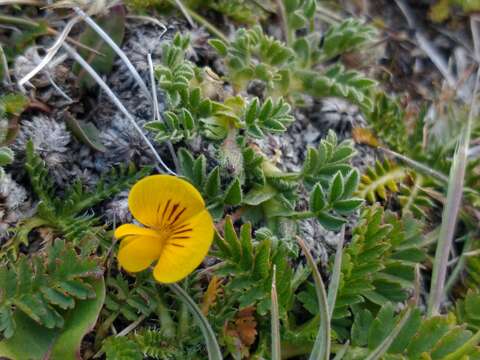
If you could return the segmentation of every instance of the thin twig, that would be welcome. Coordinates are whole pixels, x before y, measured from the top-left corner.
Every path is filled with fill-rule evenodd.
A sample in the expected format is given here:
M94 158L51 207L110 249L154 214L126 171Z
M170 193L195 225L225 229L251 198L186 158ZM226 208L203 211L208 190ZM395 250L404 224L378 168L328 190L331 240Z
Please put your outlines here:
M64 43L63 46L68 53L80 64L99 85L107 94L114 103L119 109L127 118L131 123L147 145L158 162L163 168L166 172L172 175L176 175L164 162L152 144L143 132L133 117L109 87L92 67L72 48L68 44Z
M82 10L78 7L74 7L74 11L100 36L112 49L117 54L127 67L138 84L149 100L151 100L151 95L149 91L147 86L135 68L124 52L102 28L89 16Z

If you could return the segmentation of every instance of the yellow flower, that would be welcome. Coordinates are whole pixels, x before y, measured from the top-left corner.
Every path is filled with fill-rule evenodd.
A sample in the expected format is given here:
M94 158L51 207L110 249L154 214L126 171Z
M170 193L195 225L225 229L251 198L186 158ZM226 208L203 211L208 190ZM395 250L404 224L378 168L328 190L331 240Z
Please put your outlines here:
M166 175L154 175L142 179L133 186L129 195L129 207L134 218L146 227L142 227L132 224L125 224L117 228L114 237L122 239L118 255L118 260L121 266L128 272L138 272L148 268L155 260L159 260L154 269L154 276L157 281L164 283L172 283L181 280L193 271L202 261L206 256L213 239L214 231L213 221L199 192L189 183L177 177Z

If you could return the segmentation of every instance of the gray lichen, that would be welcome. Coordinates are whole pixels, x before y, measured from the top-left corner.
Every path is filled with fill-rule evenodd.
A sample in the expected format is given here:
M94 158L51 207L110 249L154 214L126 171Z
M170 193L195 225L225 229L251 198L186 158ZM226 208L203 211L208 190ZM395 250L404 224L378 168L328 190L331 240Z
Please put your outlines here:
M9 228L13 227L17 222L31 215L32 210L30 201L28 200L28 196L25 189L11 178L10 174L6 173L0 180L0 241L5 239L7 237Z
M117 195L110 201L105 205L104 218L105 222L110 225L115 224L129 223L133 221L133 219L130 213L128 205L128 191L124 191Z
M108 150L102 155L106 161L113 164L126 163L133 161L137 163L144 164L152 163L153 162L151 153L144 141L130 121L120 114L115 114L111 125L103 130L100 135L103 144ZM144 121L140 120L138 123L140 127L143 127Z
M71 136L64 123L58 122L49 117L42 115L34 116L30 119L24 119L21 123L21 128L15 142L12 146L21 161L23 161L27 142L31 140L38 155L44 160L47 167L51 172L57 183L63 183L68 176L68 172L67 167L70 160L68 154L72 155L68 146L71 141Z

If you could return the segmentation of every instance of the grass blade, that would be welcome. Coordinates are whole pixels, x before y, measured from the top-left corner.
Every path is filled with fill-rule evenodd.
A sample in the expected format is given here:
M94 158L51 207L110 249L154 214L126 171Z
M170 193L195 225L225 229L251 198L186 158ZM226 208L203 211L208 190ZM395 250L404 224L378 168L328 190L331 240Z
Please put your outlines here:
M281 352L280 329L279 311L278 304L278 298L276 288L276 268L274 265L273 270L272 284L271 293L271 303L272 307L271 312L271 341L272 353L271 360L281 360Z
M200 327L205 339L208 355L209 360L222 360L222 355L219 346L214 333L210 325L198 306L188 294L178 284L174 283L167 286L186 304Z
M329 317L331 320L333 313L337 294L340 281L342 260L343 252L343 247L345 236L345 228L343 225L341 232L339 240L337 245L334 262L333 270L331 280L328 289L328 294L327 301L329 312Z
M297 237L298 242L303 251L308 263L312 270L312 274L314 279L316 292L319 306L320 326L312 351L309 357L310 360L328 360L330 353L330 320L326 293L324 284L315 262L310 252L301 238Z
M410 316L411 312L410 306L403 315L400 320L389 335L371 352L365 360L378 360L382 358L385 354L392 343L398 335L406 323Z
M468 158L468 151L472 128L473 119L476 114L476 96L478 91L480 76L480 67L477 71L474 90L472 96L470 111L467 122L462 130L456 152L455 152L450 171L447 193L447 199L442 216L442 221L434 260L432 278L428 303L428 307L427 316L433 316L438 314L441 303L445 295L444 288L448 264L448 260L454 235L462 198L465 175ZM472 20L472 29L474 28L473 19Z

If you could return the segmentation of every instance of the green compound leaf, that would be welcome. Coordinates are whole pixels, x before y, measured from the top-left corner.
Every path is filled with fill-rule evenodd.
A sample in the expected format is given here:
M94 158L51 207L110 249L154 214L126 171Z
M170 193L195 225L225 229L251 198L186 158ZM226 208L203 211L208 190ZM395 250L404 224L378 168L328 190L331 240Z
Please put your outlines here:
M63 327L59 329L47 329L41 326L21 312L17 312L15 316L16 330L14 335L10 339L6 339L0 342L0 356L8 357L13 360L80 360L80 347L83 337L92 330L97 320L105 298L105 286L103 277L98 279L91 281L91 285L94 290L95 298L91 299L78 301L74 309L69 310L64 314L65 322Z

